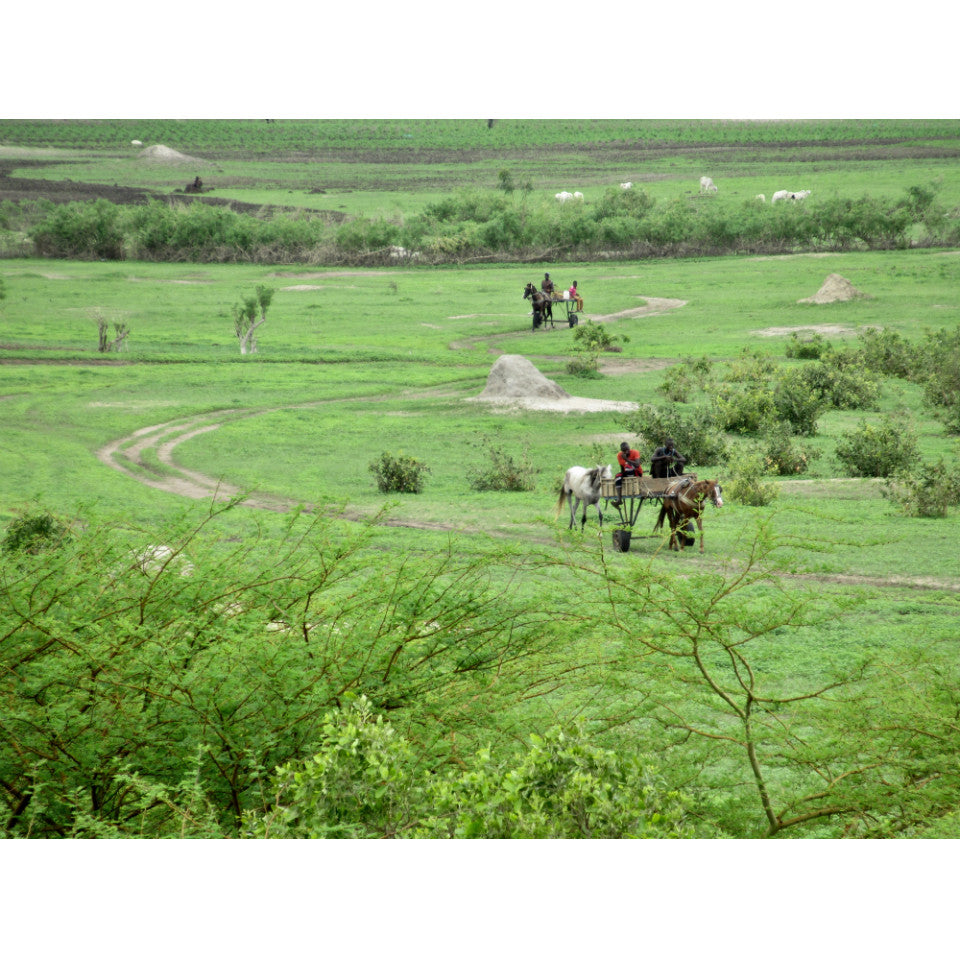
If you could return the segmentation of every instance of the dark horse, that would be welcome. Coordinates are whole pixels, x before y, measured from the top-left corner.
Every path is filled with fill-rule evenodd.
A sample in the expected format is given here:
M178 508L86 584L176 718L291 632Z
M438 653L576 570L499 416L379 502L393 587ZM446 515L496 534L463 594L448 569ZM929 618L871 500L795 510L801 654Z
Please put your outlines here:
M548 319L553 323L552 308L551 298L541 290L538 290L534 284L528 283L524 289L523 298L532 300L533 308L533 327L535 329Z
M695 521L700 532L700 553L704 552L701 515L708 500L718 508L722 506L722 488L716 480L693 481L690 477L680 477L669 486L663 499L658 519L653 529L657 531L661 529L665 518L669 519L671 533L670 548L683 551L685 545L693 545L694 539L691 535L691 520Z

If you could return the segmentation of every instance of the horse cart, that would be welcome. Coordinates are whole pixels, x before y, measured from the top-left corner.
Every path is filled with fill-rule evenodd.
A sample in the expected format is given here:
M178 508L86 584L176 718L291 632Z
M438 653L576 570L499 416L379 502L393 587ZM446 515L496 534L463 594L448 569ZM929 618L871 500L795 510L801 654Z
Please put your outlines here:
M678 481L696 482L697 474L689 473L680 477L656 478L645 476L623 477L618 491L615 478L601 480L601 498L605 500L605 513L612 507L619 516L613 535L614 547L623 552L629 551L633 526L639 518L644 502L651 501L660 506L666 503L676 503L680 491L689 485Z
M578 301L574 299L548 295L541 290L537 290L533 284L527 284L523 297L532 301L532 329L537 331L541 326L545 329L548 324L554 330L558 319L561 323L565 322L571 328L577 325L579 321L580 310ZM553 311L556 306L561 308L560 317L555 317Z

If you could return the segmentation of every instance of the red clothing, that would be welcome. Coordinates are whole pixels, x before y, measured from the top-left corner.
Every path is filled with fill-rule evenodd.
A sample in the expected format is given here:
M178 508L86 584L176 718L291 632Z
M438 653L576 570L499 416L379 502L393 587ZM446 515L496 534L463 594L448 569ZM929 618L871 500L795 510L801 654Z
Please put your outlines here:
M631 449L626 453L620 450L617 454L618 462L621 468L621 472L618 476L629 475L643 476L643 469L640 460L640 455L637 450ZM633 464L629 463L631 460L636 462Z

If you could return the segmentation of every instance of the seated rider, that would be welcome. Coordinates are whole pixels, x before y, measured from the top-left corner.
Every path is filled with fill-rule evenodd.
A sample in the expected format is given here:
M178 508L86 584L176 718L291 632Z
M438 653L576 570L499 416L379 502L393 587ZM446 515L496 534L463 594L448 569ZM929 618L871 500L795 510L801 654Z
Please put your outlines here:
M679 476L683 474L683 467L686 461L676 448L674 440L669 437L665 439L664 444L656 449L653 455L651 465L651 476L655 478L663 478Z
M555 288L553 281L550 278L549 273L545 273L544 278L541 284L541 290L552 299L554 298Z
M639 451L632 449L627 442L622 442L617 457L621 470L615 476L615 488L619 499L623 478L631 476L643 476L643 470Z
M583 301L577 290L577 282L574 281L569 291L569 297L576 301L577 309L581 311L583 310Z

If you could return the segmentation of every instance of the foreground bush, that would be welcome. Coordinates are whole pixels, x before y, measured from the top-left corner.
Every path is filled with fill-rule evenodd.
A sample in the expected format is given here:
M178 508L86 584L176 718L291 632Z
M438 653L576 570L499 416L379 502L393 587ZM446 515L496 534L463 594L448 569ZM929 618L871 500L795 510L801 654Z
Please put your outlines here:
M235 836L244 810L267 810L270 800L266 780L276 767L312 757L323 740L326 714L351 694L366 696L397 723L474 736L516 699L524 662L555 643L559 627L510 595L510 578L518 559L503 576L489 557L459 558L451 554L375 565L361 532L345 537L324 520L294 517L283 537L223 544L204 535L212 516L195 525L171 525L158 536L88 518L87 532L40 553L0 552L0 837Z
M257 838L477 838L500 839L581 838L597 839L681 837L692 833L685 825L686 801L682 795L668 789L649 759L598 748L579 729L567 733L556 727L543 736L531 736L528 744L513 760L495 760L489 750L481 750L454 768L434 771L418 763L414 746L360 700L351 709L326 715L319 749L311 759L278 770L276 792L268 814L247 819L245 833Z

